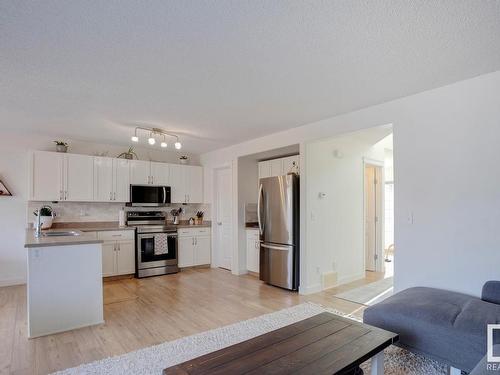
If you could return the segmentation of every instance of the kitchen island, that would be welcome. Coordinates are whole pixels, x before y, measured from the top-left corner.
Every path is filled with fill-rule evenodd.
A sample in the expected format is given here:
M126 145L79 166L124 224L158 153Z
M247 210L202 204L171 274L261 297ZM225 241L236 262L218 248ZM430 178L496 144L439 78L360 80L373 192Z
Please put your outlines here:
M102 254L102 241L93 236L80 231L69 231L55 230L43 231L41 237L35 237L33 230L26 230L26 236L25 247L27 251L27 297L28 319L28 336L32 338L83 327L103 323Z

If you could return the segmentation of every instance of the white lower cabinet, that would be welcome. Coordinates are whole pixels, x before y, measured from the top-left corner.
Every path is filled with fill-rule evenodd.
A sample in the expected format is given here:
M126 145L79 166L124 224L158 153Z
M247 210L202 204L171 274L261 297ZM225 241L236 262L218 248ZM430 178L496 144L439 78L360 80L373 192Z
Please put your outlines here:
M258 273L259 271L260 247L259 230L249 229L247 231L247 270L253 272Z
M211 262L211 245L210 228L207 227L203 228L182 228L178 230L178 266L181 268L202 265L209 265Z
M131 274L135 273L135 235L134 231L126 230L128 231L108 231L98 232L97 237L104 241L102 245L102 273L103 277Z

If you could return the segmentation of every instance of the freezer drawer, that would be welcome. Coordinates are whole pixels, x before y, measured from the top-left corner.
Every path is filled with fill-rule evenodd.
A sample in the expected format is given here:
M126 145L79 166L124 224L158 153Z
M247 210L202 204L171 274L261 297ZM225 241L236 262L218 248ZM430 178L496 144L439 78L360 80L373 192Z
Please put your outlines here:
M261 243L260 248L260 261L259 268L260 280L264 281L272 285L292 290L297 290L297 272L295 271L296 265L294 259L295 247L288 245L279 245L275 244Z

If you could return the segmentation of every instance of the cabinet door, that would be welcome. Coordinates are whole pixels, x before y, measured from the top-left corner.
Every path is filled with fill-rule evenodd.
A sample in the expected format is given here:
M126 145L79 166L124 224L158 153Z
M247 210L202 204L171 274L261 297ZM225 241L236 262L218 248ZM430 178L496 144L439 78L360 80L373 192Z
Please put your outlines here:
M112 241L113 242L104 242L102 245L102 277L106 277L115 275L116 269L116 242Z
M195 254L194 265L206 265L211 263L211 242L209 236L196 236L195 239L195 248L194 250Z
M127 274L131 274L135 273L135 241L121 241L117 243L118 248L117 255L117 270L116 274L119 275Z
M136 184L141 185L150 184L150 161L132 160L128 162L130 162L130 184Z
M185 203L187 200L187 194L185 186L185 170L182 165L170 164L170 175L171 197L171 203Z
M189 267L194 265L194 237L178 237L178 266L182 268L183 267Z
M63 177L65 174L65 179L64 183L66 192L65 200L70 201L93 201L93 191L94 185L93 181L94 175L94 158L86 155L68 154L65 157L66 163L64 170Z
M280 159L269 160L270 164L270 172L272 177L283 175L283 161L284 160Z
M255 241L253 240L247 240L247 258L246 256L247 262L247 270L254 272L255 272Z
M185 170L185 182L187 198L187 203L202 203L203 199L203 168L198 166L184 166Z
M269 161L258 162L259 170L259 179L262 178L271 177L271 166Z
M113 189L114 193L113 200L119 202L130 202L130 165L129 160L121 159L113 159L114 168L114 185Z
M165 186L169 184L169 164L156 162L151 162L151 183L155 185L165 185Z
M51 152L34 152L32 156L31 175L31 199L39 201L58 201L63 199L62 173L63 155L59 153Z
M294 155L289 157L283 158L283 174L285 175L291 172L299 172L299 155Z
M109 201L113 200L113 163L114 159L110 158L100 157L94 157L94 201Z

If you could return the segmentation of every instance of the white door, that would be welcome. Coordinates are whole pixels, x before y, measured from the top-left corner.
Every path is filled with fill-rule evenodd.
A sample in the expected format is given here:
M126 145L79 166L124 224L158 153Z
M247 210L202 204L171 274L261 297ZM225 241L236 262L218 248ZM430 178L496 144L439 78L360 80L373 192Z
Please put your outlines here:
M130 165L130 184L135 184L140 185L151 184L150 173L150 162L148 161L134 160L129 161Z
M93 201L93 192L94 186L93 182L94 174L94 158L86 155L68 154L65 156L66 164L64 169L65 175L65 189L66 191L65 200L72 201Z
M270 170L271 176L279 176L284 174L283 171L283 161L284 160L280 159L269 160L270 164Z
M109 201L113 200L113 163L114 159L110 158L102 157L94 157L94 201Z
M365 267L367 271L377 271L377 261L381 254L381 217L381 208L382 203L381 196L380 181L382 176L381 167L367 164L365 167L364 189L365 201Z
M189 267L194 265L194 237L178 237L178 266L182 268L183 267Z
M62 174L63 154L52 152L34 152L32 157L31 196L31 200L42 201L56 201L63 200L63 187Z
M271 166L269 161L263 161L258 163L259 170L258 175L259 173L259 179L262 178L270 177L271 175Z
M214 253L217 266L231 270L232 260L232 168L215 169L215 186L216 218L216 237Z
M196 236L195 239L195 265L206 265L211 263L211 253L210 248L211 250L210 237L208 236Z
M184 166L175 164L170 164L170 175L171 197L171 203L185 203L187 200L187 195L185 187L185 170Z
M169 164L156 162L151 162L151 183L155 185L160 185L167 186L169 183Z
M203 199L203 168L198 166L185 166L185 183L187 198L187 203L202 203Z
M117 275L131 274L135 273L135 245L134 241L125 241L121 242L118 242L117 247L118 245L117 258Z
M129 160L123 159L113 159L114 168L114 201L121 202L130 202L130 171Z
M115 264L116 242L104 242L102 245L102 277L113 276L115 273Z

